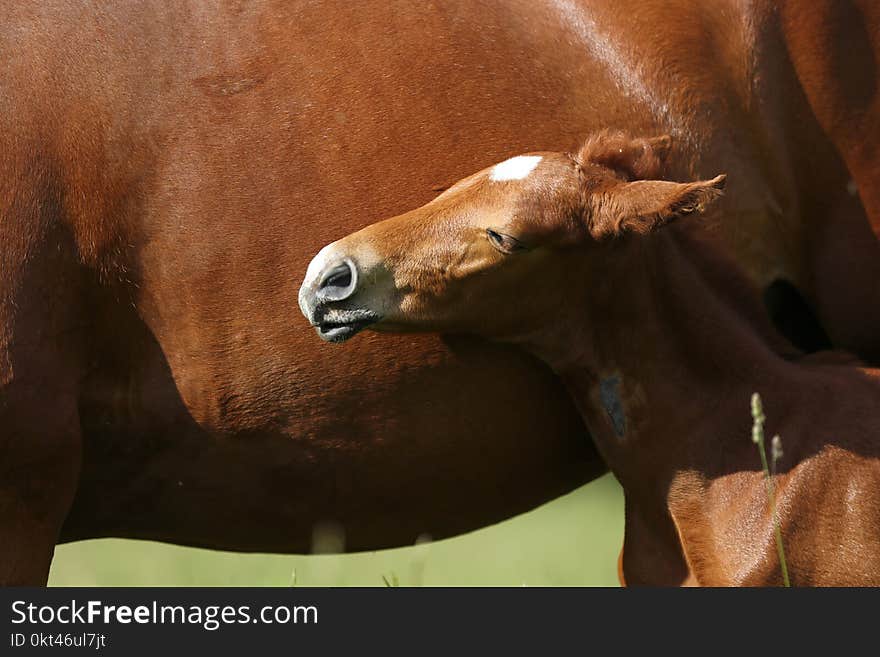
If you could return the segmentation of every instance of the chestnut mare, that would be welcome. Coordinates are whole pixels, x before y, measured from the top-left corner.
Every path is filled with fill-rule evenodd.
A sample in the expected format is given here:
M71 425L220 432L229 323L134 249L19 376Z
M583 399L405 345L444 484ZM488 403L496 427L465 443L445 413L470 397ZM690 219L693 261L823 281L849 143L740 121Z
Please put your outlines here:
M562 149L578 132L579 118L597 110L575 102L571 84L590 86L590 70L572 77L571 63L585 56L577 42L558 47L565 19L528 0L515 0L488 7L472 0L396 5L385 0L316 3L273 0L87 3L58 1L4 4L0 25L0 456L0 583L44 583L56 541L106 536L145 538L219 549L309 553L316 523L342 524L348 551L413 544L421 533L440 538L484 527L549 501L607 471L561 385L543 364L518 352L473 339L406 338L362 343L341 359L321 348L296 311L300 271L329 234L347 234L369 221L424 202L483 160L550 139Z
M710 219L684 221L666 228L674 220L703 213L722 194L724 176L686 184L659 180L661 139L631 141L621 135L601 134L589 140L575 156L546 152L515 157L467 178L421 208L368 227L325 247L310 265L300 293L301 309L324 340L343 341L365 328L395 332L443 331L475 334L523 348L542 359L561 377L607 463L625 489L626 533L622 568L627 584L767 585L780 583L780 568L759 456L750 438L749 399L756 389L765 397L769 431L781 434L785 449L775 481L779 517L792 583L799 585L880 585L880 372L823 358L789 361L778 354L785 349L755 302L753 284L714 247Z
M307 552L314 523L329 519L345 525L348 550L409 544L423 531L440 538L500 521L574 488L604 470L579 416L548 368L517 350L469 338L405 337L359 340L344 356L321 348L294 315L299 273L320 245L381 218L423 204L453 180L512 153L539 148L568 149L587 133L608 125L646 134L672 133L676 140L666 161L682 179L723 168L736 177L726 205L738 220L725 225L725 241L759 287L786 278L805 296L835 343L880 359L880 286L880 257L858 200L846 193L850 169L867 159L849 156L846 119L874 116L860 85L873 60L872 32L861 21L818 23L783 17L776 2L567 0L315 3L274 0L88 3L59 0L4 5L0 33L0 429L0 583L44 582L55 542L102 536L139 537L214 548ZM821 0L809 5L834 15L841 2ZM862 168L857 183L867 189L874 170ZM826 83L829 73L844 85L840 95Z

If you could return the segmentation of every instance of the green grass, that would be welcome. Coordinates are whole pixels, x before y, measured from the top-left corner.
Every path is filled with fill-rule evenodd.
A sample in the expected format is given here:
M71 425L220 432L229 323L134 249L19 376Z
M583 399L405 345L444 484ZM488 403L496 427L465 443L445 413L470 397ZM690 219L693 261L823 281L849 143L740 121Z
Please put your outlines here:
M111 539L85 541L58 547L48 583L54 586L140 586L157 585L180 586L290 586L337 586L434 585L586 585L617 586L617 564L623 536L623 497L619 486L611 476L607 476L533 511L494 526L452 539L398 549L346 555L299 556L232 553L179 547L155 542Z

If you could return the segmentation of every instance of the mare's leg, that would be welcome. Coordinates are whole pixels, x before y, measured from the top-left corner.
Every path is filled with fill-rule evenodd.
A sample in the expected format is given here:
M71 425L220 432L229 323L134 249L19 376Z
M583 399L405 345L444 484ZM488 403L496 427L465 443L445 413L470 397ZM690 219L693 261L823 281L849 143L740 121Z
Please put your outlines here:
M0 411L0 544L0 585L45 585L60 529L74 496L79 469L80 452L78 422L75 405L70 395L53 388L52 383L41 378L34 389L27 385L4 385L0 391L3 407Z
M82 268L77 264L69 237L53 216L53 205L47 198L21 190L28 182L18 179L13 186L0 187L0 371L0 585L40 585L46 582L55 544L76 490L81 455L80 432L77 408L77 387L83 370L81 321L78 301L82 286Z

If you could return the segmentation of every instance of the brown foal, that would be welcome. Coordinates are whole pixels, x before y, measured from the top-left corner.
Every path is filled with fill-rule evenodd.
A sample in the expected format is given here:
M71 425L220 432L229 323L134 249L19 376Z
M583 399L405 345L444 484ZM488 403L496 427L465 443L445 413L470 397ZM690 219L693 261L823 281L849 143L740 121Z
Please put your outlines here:
M755 390L764 398L767 434L780 433L785 448L775 476L777 512L793 585L880 585L880 462L878 458L880 383L877 371L832 358L796 359L767 322L750 283L715 245L716 226L724 212L723 178L685 183L658 180L667 138L637 139L602 133L589 140L577 154L537 153L516 157L462 180L426 206L368 227L327 246L313 259L300 292L301 310L326 341L344 341L363 329L399 332L426 331L468 333L519 345L543 359L561 376L607 462L626 492L626 522L623 571L627 584L772 585L782 582L771 515L758 454L750 438L749 399Z

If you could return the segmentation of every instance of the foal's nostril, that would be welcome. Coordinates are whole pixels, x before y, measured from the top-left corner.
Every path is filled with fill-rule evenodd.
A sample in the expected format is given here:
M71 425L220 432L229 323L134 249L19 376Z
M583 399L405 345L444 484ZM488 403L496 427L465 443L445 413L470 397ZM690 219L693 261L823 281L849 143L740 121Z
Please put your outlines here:
M355 291L357 280L357 271L353 264L350 260L346 259L341 262L327 269L321 277L317 292L317 296L322 300L333 301L343 300L351 296Z
M345 265L341 265L330 272L321 285L322 288L333 287L347 288L351 283L351 271L349 267Z

